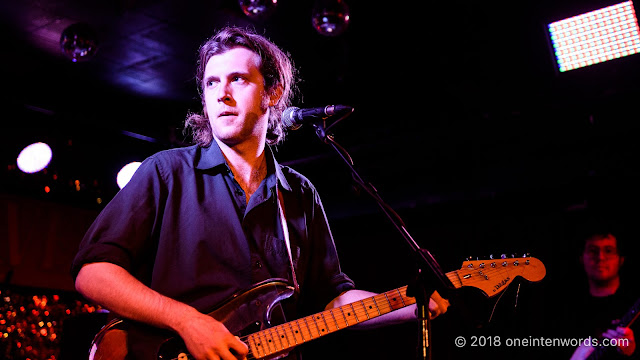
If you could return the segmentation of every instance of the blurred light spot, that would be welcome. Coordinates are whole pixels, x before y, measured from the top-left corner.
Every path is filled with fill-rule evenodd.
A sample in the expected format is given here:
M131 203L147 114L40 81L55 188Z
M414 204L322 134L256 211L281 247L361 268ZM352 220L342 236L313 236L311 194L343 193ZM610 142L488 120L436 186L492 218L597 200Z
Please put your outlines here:
M50 162L52 158L52 150L46 143L38 142L27 146L20 153L17 158L17 165L20 170L26 173L34 173L43 170Z
M126 185L134 174L135 172L141 164L141 162L132 162L126 165L118 172L116 180L119 187L121 190Z

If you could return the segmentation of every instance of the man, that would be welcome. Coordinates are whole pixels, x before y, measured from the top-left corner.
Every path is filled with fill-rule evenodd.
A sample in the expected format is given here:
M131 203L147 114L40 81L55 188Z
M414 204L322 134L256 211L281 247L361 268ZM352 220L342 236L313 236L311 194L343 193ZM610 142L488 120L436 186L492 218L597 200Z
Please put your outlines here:
M301 314L350 303L374 294L355 289L354 284L341 270L333 240L319 196L312 184L301 174L276 162L269 147L283 140L285 130L280 120L281 113L290 104L294 86L294 68L287 55L265 38L250 31L229 27L221 30L201 47L197 78L203 106L203 114L190 114L186 123L198 145L159 152L145 160L131 180L103 210L85 236L72 268L78 292L122 317L172 331L183 339L189 352L195 359L244 359L248 353L247 345L234 335L218 320L203 314L233 295L269 278L285 278L296 285L295 312ZM415 307L406 307L360 325L373 326L416 319ZM447 310L449 303L434 292L428 307L433 318Z
M617 341L616 349L620 357L628 357L634 354L636 346L633 331L628 327L614 325L635 302L635 297L629 295L636 292L630 288L622 285L620 273L625 257L621 255L617 237L608 232L597 231L586 238L580 260L587 278L588 292L583 300L578 300L576 304L573 304L576 316L575 324L577 328L584 330L583 335L599 339L600 342L606 339ZM588 341L577 348L571 358L572 360L585 359L595 350Z

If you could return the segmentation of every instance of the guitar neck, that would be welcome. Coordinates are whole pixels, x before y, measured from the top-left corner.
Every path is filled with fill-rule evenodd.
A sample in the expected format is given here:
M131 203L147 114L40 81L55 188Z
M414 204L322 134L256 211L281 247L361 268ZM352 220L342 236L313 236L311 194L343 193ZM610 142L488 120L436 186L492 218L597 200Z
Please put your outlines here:
M407 285L399 288L335 308L266 329L247 336L245 341L256 358L268 358L286 352L299 345L326 335L381 316L416 303L416 299L406 295ZM463 285L458 279L457 271L453 271L446 274L455 288L459 288Z
M289 351L296 346L348 327L364 322L416 303L416 299L406 295L407 286L399 288L348 304L266 329L250 335L245 340L255 358L266 358Z

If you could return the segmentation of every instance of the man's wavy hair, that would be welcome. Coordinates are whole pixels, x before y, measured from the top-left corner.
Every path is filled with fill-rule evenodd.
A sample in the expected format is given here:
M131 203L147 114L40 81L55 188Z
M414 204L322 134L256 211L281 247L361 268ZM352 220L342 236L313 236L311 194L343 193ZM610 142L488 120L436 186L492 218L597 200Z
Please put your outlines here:
M286 130L281 119L282 112L291 105L295 92L296 72L289 55L283 52L280 48L263 36L259 35L253 30L236 27L227 27L220 30L200 47L196 75L197 86L203 108L203 113L189 113L185 121L185 132L191 132L194 142L202 146L208 146L213 139L212 131L209 119L204 110L205 104L203 79L206 65L212 56L221 54L236 47L244 47L256 53L260 58L259 69L264 79L265 96L271 95L281 87L282 94L278 102L270 108L266 141L270 145L278 144L284 140Z

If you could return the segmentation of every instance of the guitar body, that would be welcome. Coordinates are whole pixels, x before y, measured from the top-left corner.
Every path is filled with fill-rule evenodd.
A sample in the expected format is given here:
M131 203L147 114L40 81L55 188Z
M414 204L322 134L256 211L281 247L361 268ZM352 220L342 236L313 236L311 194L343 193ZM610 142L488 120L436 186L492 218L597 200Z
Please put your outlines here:
M89 360L126 360L130 359L149 360L187 359L188 352L184 343L175 333L159 329L139 323L114 319L102 328L100 332L94 337ZM223 323L231 333L241 336L270 327L270 319L273 308L281 301L292 296L294 289L281 279L272 279L259 283L246 291L235 295L208 315Z

